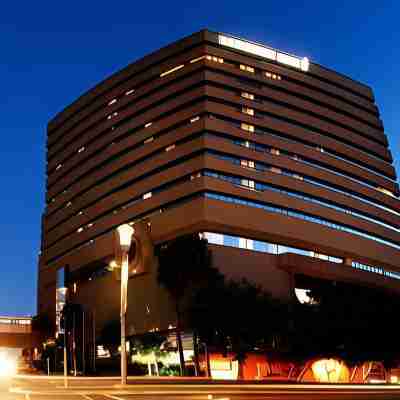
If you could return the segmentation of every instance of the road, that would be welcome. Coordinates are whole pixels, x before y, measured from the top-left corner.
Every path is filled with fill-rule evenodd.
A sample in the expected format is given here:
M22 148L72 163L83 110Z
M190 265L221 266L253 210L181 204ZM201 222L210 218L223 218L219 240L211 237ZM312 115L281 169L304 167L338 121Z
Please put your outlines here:
M0 400L7 400L144 400L152 400L156 398L168 400L229 400L294 399L328 400L343 399L349 400L390 399L400 399L400 385L359 386L353 385L309 385L265 384L201 383L193 381L179 382L174 379L166 379L161 381L145 379L131 379L127 387L120 387L118 380L105 378L73 378L69 380L68 388L64 389L64 381L57 377L18 377L8 380L0 380Z

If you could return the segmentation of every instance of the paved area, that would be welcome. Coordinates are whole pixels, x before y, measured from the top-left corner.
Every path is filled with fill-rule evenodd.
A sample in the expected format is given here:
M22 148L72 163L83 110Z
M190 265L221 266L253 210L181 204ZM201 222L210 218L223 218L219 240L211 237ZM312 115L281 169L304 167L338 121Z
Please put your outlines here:
M130 379L127 387L121 387L118 380L114 378L70 378L68 382L68 388L64 388L64 379L49 377L17 377L9 380L0 380L0 400L124 400L152 400L157 398L169 400L239 400L250 399L254 400L269 399L311 399L315 400L338 399L364 399L400 399L400 386L394 385L365 386L349 385L315 385L257 384L216 383L171 379L158 380L154 379Z

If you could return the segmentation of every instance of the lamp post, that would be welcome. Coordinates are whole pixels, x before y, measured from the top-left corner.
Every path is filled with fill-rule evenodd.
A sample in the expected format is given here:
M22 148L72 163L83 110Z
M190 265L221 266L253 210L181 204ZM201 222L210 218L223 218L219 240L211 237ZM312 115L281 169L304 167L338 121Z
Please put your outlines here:
M121 321L121 384L126 386L127 380L127 370L126 347L126 327L125 329L126 321L127 299L128 273L128 267L129 263L128 256L132 237L134 230L131 226L127 224L123 224L117 228L119 236L119 243L121 247L122 252L121 275L121 309L120 313Z

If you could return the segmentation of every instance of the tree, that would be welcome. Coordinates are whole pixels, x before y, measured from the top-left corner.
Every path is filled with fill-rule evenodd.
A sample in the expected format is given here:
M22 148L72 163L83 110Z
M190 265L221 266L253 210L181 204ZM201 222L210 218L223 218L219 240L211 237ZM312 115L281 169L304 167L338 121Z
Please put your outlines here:
M153 363L155 366L157 377L159 374L158 363L158 359L161 355L160 345L167 339L158 333L148 332L138 337L135 337L133 341L133 347L139 354L144 355L151 355L153 359ZM148 361L148 374L151 375L151 363L152 362Z
M400 304L399 295L389 294L377 289L344 283L328 281L319 281L311 290L311 294L318 304L314 306L298 304L294 306L295 332L290 339L292 347L292 356L296 358L320 358L338 357L346 361L348 365L355 367L367 361L382 361L386 369L398 364L400 353L400 345L398 341L399 329L392 323Z
M98 340L98 342L105 346L109 350L111 355L113 355L118 352L118 348L121 344L120 337L121 333L120 320L111 320L106 323L101 330Z
M280 336L286 328L287 316L285 305L272 298L270 294L258 286L244 279L239 281L227 280L221 278L194 293L191 303L190 312L190 324L205 344L223 353L233 352L239 364L239 376L242 376L242 366L249 352L264 349L271 348L273 344L279 342L275 339Z
M54 325L47 314L42 313L37 315L32 318L32 331L39 334L41 338L47 338L53 335L54 333L54 329L55 329Z
M180 363L181 375L185 375L185 363L184 359L181 334L183 326L184 314L184 303L187 296L192 290L205 284L216 271L211 264L211 253L208 248L206 240L200 238L198 234L191 234L182 236L159 247L156 251L159 260L158 275L158 281L168 292L174 304L176 315L176 337Z

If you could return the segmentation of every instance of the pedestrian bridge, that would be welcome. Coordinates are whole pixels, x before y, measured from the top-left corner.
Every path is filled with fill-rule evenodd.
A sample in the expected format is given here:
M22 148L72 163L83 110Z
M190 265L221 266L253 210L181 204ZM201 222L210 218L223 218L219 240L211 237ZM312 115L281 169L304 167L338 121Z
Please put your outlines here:
M32 317L4 317L0 316L0 348L17 348L21 349L34 347L32 345Z

